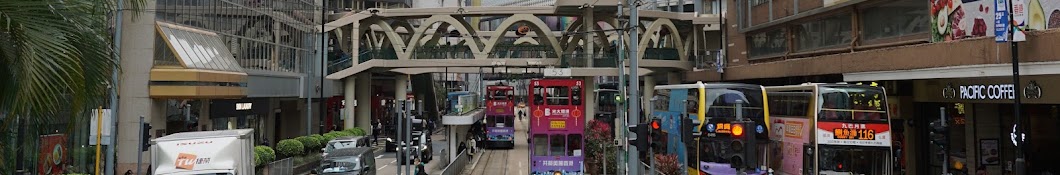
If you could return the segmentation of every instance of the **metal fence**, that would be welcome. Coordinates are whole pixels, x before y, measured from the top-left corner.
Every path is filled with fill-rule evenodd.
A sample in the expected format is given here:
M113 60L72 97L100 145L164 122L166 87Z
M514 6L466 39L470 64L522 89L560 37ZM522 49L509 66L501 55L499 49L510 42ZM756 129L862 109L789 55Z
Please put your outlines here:
M293 163L295 158L287 158L281 160L275 161L271 163L264 165L260 172L255 173L261 175L287 175L294 174L294 167Z
M467 150L464 151L457 154L457 158L447 166L445 168L442 173L442 175L457 175L462 173L462 172L466 167L470 160L466 153Z

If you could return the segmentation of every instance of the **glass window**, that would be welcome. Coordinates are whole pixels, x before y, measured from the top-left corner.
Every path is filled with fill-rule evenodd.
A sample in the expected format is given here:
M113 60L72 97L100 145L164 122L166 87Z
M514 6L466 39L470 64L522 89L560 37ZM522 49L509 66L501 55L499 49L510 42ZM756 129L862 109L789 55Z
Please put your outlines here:
M820 88L820 102L819 100L820 109L819 120L862 121L874 121L883 122L887 121L886 104L884 93L881 88L871 87L860 87L851 86L847 87L824 87Z
M581 156L583 155L582 146L582 135L578 134L572 134L567 137L568 149L567 155L570 156Z
M543 105L545 100L544 88L541 86L534 86L533 89L533 104L536 105Z
M747 39L750 46L750 51L748 54L752 57L760 57L771 56L786 53L788 45L787 36L787 31L784 29L774 29L776 30L769 31L753 34L748 35Z
M548 156L548 148L549 140L547 135L543 134L535 134L532 141L533 147L533 152L534 156Z
M699 90L697 89L688 89L687 92L687 98L685 104L686 113L695 114L697 114L699 109L699 101L698 103L699 97Z
M809 107L812 96L812 92L770 92L768 95L770 114L774 116L787 116L802 117L809 116Z
M849 14L842 14L821 19L810 22L797 25L796 26L798 32L795 37L796 43L796 47L798 51L806 51L826 47L840 45L849 45L852 39L851 19Z
M574 88L573 86L571 92L572 104L575 105L581 105L582 103L582 90L580 87L576 86Z
M569 87L563 86L550 86L545 89L546 92L545 95L547 99L547 105L566 105L570 104L570 94Z
M707 112L706 117L734 118L737 114L737 104L742 104L742 117L749 117L753 119L759 119L764 117L764 113L763 108L764 104L761 89L757 88L712 88L706 90L706 100Z
M872 7L862 10L861 19L861 35L865 40L869 40L894 37L923 33L930 31L930 16L928 10L928 5L919 0L897 0L899 1L890 2L880 6ZM984 36L986 29L986 23L982 24ZM981 18L976 20L975 25L979 25Z
M550 138L549 149L550 155L555 156L560 156L565 155L566 149L566 139L565 135L561 134L552 134Z

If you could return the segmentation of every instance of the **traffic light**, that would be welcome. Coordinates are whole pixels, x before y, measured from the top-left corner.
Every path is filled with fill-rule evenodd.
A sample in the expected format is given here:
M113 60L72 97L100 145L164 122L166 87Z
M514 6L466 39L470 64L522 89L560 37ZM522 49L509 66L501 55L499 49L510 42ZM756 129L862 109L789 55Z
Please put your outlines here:
M643 153L647 151L649 146L648 141L649 143L649 133L648 124L639 124L635 125L628 125L629 131L634 135L627 137L630 144L632 144L637 147L637 150Z
M142 123L141 132L141 137L142 135L141 142L141 151L148 151L151 145L150 142L151 136L150 132L152 128L152 126L148 123Z
M650 143L650 147L657 152L660 152L665 149L666 144L664 140L665 135L664 137L662 130L662 123L660 119L658 118L653 118L649 124L651 130L650 133L650 137L651 141Z
M757 165L757 144L756 131L752 130L748 130L748 127L756 127L756 124L752 121L733 121L731 128L731 139L729 145L731 151L732 151L730 156L728 156L731 167L739 170L743 170L755 168Z
M946 122L941 120L937 120L930 123L931 130L930 133L931 137L931 142L935 145L942 149L946 149L948 142L948 129L944 122Z

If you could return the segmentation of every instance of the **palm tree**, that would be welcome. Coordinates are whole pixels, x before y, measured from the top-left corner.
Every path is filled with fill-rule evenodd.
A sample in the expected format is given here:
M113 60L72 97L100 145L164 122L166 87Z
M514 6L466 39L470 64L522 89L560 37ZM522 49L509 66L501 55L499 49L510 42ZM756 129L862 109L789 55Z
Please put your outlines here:
M14 172L9 154L23 145L9 143L15 122L21 125L43 124L53 120L81 121L83 111L105 102L112 71L117 63L113 54L110 26L110 19L117 6L117 0L1 0L0 5L0 134L0 168L0 172ZM145 0L120 0L125 2L126 9L135 13L144 8ZM60 115L59 111L70 111ZM70 122L71 128L76 122Z

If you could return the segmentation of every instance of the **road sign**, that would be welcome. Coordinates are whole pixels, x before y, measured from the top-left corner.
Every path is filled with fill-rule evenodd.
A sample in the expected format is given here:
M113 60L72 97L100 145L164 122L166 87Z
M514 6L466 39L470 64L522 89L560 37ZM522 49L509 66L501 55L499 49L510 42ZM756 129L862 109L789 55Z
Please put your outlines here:
M995 42L1008 42L1009 19L1007 7L1008 3L1006 2L1009 0L995 0L995 7L994 5L995 13L995 17L994 22L995 26Z

